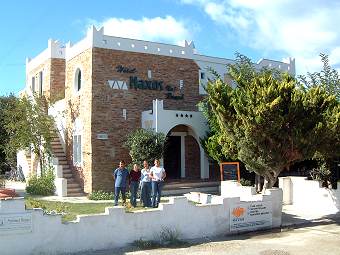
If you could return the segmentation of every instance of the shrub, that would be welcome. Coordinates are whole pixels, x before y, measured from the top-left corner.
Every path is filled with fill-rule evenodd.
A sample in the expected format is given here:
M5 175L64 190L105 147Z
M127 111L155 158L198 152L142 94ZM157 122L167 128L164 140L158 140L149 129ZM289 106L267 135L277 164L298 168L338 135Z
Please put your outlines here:
M185 244L185 242L179 239L180 235L179 231L175 229L173 230L169 228L165 227L163 227L159 237L160 243L162 246L169 247L174 247L179 246Z
M327 164L325 163L320 163L318 167L317 168L313 168L310 172L310 175L314 181L315 180L325 182L330 180L331 172Z
M88 198L91 200L113 200L114 198L114 193L112 192L107 192L100 190L96 191L94 191L90 194L89 194Z
M5 188L5 183L6 181L4 177L0 175L0 188Z
M240 180L240 184L243 186L252 186L252 182L249 180L242 178Z
M54 176L54 174L52 170L46 170L43 175L39 177L35 175L30 177L28 181L28 184L26 188L26 192L33 195L41 195L45 196L50 195L54 195L55 191Z

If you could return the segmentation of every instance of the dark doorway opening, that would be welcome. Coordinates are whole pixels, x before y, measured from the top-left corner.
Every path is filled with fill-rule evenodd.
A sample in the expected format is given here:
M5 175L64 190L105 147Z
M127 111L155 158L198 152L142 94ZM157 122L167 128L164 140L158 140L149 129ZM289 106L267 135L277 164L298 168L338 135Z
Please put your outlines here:
M168 136L167 141L165 145L164 158L164 167L166 171L167 175L167 178L174 179L179 179L181 175L181 137L179 136Z

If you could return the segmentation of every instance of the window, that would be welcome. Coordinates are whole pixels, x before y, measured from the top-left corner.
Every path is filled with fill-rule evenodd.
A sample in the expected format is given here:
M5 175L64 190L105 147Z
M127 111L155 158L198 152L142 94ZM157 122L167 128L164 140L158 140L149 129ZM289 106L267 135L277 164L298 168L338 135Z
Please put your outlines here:
M73 164L76 165L80 165L82 161L81 157L82 157L81 137L81 135L79 134L77 135L73 135Z
M75 73L75 77L74 88L77 93L81 88L82 86L82 73L80 69L78 68Z
M33 94L35 91L35 77L32 77L31 87L32 89Z
M180 90L182 90L184 86L184 81L183 80L179 80L179 84Z
M148 79L151 79L152 77L152 71L150 70L149 69L147 73Z
M41 70L39 73L39 95L42 96L43 92L43 73Z
M82 162L82 133L83 127L82 129L82 124L79 118L77 118L74 123L73 132L73 164L77 166L80 166Z
M205 73L203 72L200 73L200 78L201 80L205 80Z

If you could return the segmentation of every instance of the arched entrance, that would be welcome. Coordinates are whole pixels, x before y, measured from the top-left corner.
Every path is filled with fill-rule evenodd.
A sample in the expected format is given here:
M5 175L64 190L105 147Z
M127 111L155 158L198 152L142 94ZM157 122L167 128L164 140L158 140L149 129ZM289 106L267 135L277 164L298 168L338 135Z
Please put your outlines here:
M168 132L167 137L167 141L165 145L164 162L164 168L166 169L167 175L169 179L178 179L182 178L191 179L198 179L201 177L200 164L201 160L200 159L200 147L195 137L196 137L193 131L189 126L183 125L177 125Z

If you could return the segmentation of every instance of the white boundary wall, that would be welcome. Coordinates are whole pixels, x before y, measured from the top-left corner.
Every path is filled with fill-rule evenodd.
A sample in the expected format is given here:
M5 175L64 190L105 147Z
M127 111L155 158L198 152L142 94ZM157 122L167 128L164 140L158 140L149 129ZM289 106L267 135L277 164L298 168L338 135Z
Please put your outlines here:
M298 208L308 211L315 212L320 212L332 214L340 211L340 182L338 182L338 189L330 189L321 187L321 183L319 181L309 180L305 177L279 177L279 186L283 191L283 204L291 204Z
M184 197L170 198L169 203L161 204L159 208L131 213L126 213L124 207L107 208L103 214L80 216L73 222L62 224L60 215L44 215L41 209L25 210L24 199L0 200L0 220L9 215L16 215L23 218L31 218L33 222L25 222L25 229L3 231L0 225L0 246L2 255L19 254L53 254L65 252L76 252L88 250L121 247L140 239L149 240L155 240L160 232L165 228L180 232L180 238L187 239L236 233L230 231L230 209L234 206L249 206L253 201L240 201L240 197L219 197L219 202L210 204L197 204ZM281 226L282 193L280 189L267 190L267 195L257 195L258 200L272 204L272 212L270 220L273 228Z

